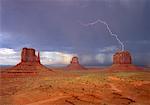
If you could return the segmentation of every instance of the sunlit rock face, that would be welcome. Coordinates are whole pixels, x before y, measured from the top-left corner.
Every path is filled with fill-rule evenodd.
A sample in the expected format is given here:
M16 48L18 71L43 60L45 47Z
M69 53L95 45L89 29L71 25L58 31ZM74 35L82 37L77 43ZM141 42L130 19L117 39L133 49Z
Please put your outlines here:
M85 70L86 68L79 64L79 60L78 57L73 57L71 61L70 62L70 63L67 67L67 69L72 70Z
M37 56L35 53L35 49L31 48L23 48L21 54L21 62L16 65L12 67L7 70L3 71L2 76L5 77L9 77L24 76L34 76L38 74L45 73L50 72L48 71L52 71L52 70L46 67L40 63L40 56L39 51Z
M127 51L118 51L120 52L116 52L113 56L113 64L132 64L132 59L131 54Z

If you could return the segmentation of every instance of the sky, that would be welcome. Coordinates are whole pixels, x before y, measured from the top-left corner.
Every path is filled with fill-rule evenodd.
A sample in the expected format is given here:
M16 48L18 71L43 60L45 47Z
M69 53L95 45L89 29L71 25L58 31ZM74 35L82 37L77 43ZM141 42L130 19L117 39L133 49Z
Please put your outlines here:
M115 37L111 36L105 24L99 23L88 26L82 25L92 23L98 20L102 20L106 22L113 33L117 35L119 39L124 45L126 50L130 52L132 56L133 62L136 65L150 65L150 12L150 0L0 0L0 65L14 65L20 62L20 55L22 47L28 47L35 48L36 50L41 52L41 60L43 64L50 65L67 65L70 61L73 56L78 56L81 64L89 66L93 66L112 65L112 55L117 51L121 49L121 47Z

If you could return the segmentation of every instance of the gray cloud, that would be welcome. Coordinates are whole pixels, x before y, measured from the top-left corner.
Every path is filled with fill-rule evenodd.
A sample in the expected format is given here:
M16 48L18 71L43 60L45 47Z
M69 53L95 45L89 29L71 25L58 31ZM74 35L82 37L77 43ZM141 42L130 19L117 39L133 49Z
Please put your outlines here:
M83 57L83 61L88 58L87 62L83 62L81 63L96 64L101 64L93 57L99 53L105 52L103 48L111 46L116 46L116 50L119 46L115 39L111 37L104 26L100 24L98 24L92 27L84 27L78 23L80 22L87 23L97 20L99 18L104 20L109 24L112 31L118 35L121 40L125 43L125 49L128 50L135 56L137 52L142 53L136 56L142 57L146 53L150 52L149 45L150 39L149 35L150 31L150 21L149 23L150 16L149 12L150 8L150 4L149 0L112 0L94 0L96 1L90 0L83 1L81 0L59 0L55 1L51 0L12 0L1 0L1 13L0 20L1 18L0 33L0 48L8 48L20 50L23 47L32 47L38 50L43 51L63 52L68 53L73 53L77 54L81 57L84 55L89 55L89 58ZM139 60L141 64L145 64L149 61L147 59L142 63L143 59L135 59L135 62L138 63L136 60ZM111 51L106 52L109 53L114 53L115 50ZM111 61L109 60L104 61L108 64ZM147 41L146 43L143 41ZM141 41L141 43L138 42Z

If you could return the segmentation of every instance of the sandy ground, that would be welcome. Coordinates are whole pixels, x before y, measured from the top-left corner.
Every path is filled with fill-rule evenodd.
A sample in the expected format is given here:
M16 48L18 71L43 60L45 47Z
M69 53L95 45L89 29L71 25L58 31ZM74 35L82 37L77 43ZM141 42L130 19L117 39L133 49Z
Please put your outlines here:
M32 76L21 77L11 78L0 78L0 105L150 105L150 72L148 71L143 71L137 72L139 71L129 72L108 72L97 70L76 71L60 70L54 70L54 73L48 73L32 77Z

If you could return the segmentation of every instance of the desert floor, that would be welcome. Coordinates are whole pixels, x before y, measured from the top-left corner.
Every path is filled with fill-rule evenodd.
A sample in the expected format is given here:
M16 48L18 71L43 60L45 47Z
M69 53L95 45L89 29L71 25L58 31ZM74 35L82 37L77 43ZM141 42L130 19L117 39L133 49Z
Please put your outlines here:
M52 72L36 76L31 76L11 78L0 78L0 105L150 105L150 72L148 71L121 72L109 72L97 70L86 70L81 71L75 70L77 71L61 70L54 70L54 72Z

